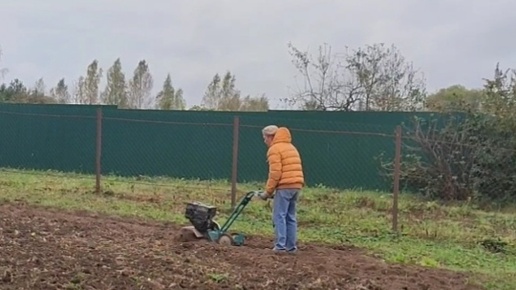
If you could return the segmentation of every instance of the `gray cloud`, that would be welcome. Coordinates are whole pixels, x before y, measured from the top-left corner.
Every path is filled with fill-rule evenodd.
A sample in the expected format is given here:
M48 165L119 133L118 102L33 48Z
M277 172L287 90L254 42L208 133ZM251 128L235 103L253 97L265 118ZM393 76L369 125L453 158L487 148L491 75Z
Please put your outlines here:
M511 33L516 21L511 12L516 9L516 2L507 0L481 1L450 0L420 1L399 0L385 1L375 0L331 1L285 0L281 1L263 0L178 1L94 0L85 1L25 0L2 3L2 10L7 11L0 19L0 45L3 51L2 65L10 68L6 80L17 77L30 84L43 77L49 87L63 76L70 82L85 73L87 65L94 59L98 59L105 70L120 56L124 69L129 77L140 59L147 59L155 79L155 91L159 89L167 73L171 74L174 84L183 88L189 105L199 103L206 86L214 74L230 70L236 74L238 86L244 94L265 94L275 100L288 94L287 87L294 85L295 72L286 47L289 41L300 48L314 50L324 42L331 44L334 51L343 50L345 46L355 47L378 42L394 43L406 57L425 73L429 90L457 83L478 87L482 78L490 76L497 61L505 67L515 66L516 54L512 48L516 42Z

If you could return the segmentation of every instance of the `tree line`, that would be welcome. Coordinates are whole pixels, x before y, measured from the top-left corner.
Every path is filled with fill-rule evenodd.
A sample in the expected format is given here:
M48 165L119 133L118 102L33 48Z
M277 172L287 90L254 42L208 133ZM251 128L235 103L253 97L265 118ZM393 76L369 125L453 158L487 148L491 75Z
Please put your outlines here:
M93 60L87 67L85 76L80 76L77 81L70 84L66 82L65 78L61 78L56 85L48 90L42 77L32 87L26 86L20 79L14 79L8 83L1 83L0 88L0 102L17 103L50 104L85 104L89 105L96 104L115 105L120 108L137 109L184 110L188 108L182 89L173 85L171 74L167 75L158 93L153 96L154 79L150 71L148 63L144 60L139 61L132 74L132 78L127 78L122 68L121 58L117 58L105 73L99 64L98 60ZM217 73L208 85L201 104L192 106L189 110L260 111L266 111L270 108L268 98L263 95L256 97L248 95L243 97L236 87L236 77L228 70L222 77ZM106 77L106 84L104 88L100 88L101 78ZM4 67L0 72L0 77L4 77L8 70Z
M431 94L427 93L424 74L405 58L395 45L374 44L354 49L346 48L342 51L334 52L329 44L320 45L315 56L306 50L302 50L289 43L288 48L292 63L299 73L300 83L289 95L279 100L291 108L304 110L371 111L436 111L448 109L461 109L463 104L480 105L483 89L468 89L460 85L454 85ZM87 66L85 75L72 82L66 81L64 77L48 90L42 77L31 88L16 78L0 85L0 102L84 104L102 104L115 105L121 108L142 109L187 110L187 103L182 89L174 85L169 73L156 94L152 93L155 83L148 64L145 60L140 60L128 79L122 68L121 58L117 58L105 72L100 66L98 61L94 60ZM243 95L236 85L236 76L229 71L224 74L215 74L206 89L201 104L190 106L188 110L263 111L269 110L269 99L263 94L259 96ZM7 70L0 67L0 78L5 77ZM104 88L99 87L103 77L107 83Z

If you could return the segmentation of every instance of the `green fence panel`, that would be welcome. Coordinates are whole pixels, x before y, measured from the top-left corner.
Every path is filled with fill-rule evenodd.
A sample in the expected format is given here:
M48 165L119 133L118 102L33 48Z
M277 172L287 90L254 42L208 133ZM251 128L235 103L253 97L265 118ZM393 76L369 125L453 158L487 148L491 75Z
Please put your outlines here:
M170 176L179 178L198 179L228 179L231 173L232 151L232 115L219 116L196 114L190 114L183 112L164 112L119 110L104 113L103 123L103 172L125 176L143 175L150 176Z
M388 158L394 155L394 126L409 122L416 114L389 112L319 112L297 111L241 112L121 110L113 106L0 104L0 129L2 133L0 159L0 166L44 170L48 169L89 173L94 173L95 165L96 121L96 109L101 106L103 112L102 143L102 170L105 175L110 173L125 176L166 176L191 179L230 179L232 162L233 124L234 116L240 116L238 168L238 182L258 181L263 183L267 176L266 148L261 135L261 129L267 125L274 124L287 127L291 130L293 141L302 156L307 186L321 185L340 188L359 188L373 190L391 190L391 182L379 175L379 163L375 158L383 153ZM418 112L419 117L430 118L436 114Z
M383 152L388 156L394 154L394 128L389 126L370 126L354 123L321 121L314 119L309 121L299 118L282 118L278 116L260 117L242 117L241 124L239 166L239 180L243 181L254 180L263 180L267 173L266 153L267 149L261 137L261 128L269 124L275 124L288 127L291 132L294 144L298 149L302 157L306 182L308 186L323 186L343 188L379 189L384 190L391 186L379 175L379 165L375 158ZM256 163L257 155L260 159Z
M52 105L0 104L0 131L2 135L0 142L0 166L23 169L70 171L85 173L94 173L95 163L96 117L96 107L84 106ZM114 109L109 107L104 110Z

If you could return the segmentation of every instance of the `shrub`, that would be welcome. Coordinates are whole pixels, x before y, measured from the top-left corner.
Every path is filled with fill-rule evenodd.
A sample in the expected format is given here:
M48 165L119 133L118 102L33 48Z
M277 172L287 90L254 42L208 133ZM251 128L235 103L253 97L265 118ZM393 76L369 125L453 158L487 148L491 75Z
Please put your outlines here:
M401 171L401 185L403 189L420 193L431 198L445 200L460 200L483 199L502 201L507 201L516 197L516 71L502 72L497 66L494 80L487 80L483 91L484 95L480 106L474 109L467 108L462 112L455 112L439 114L429 120L417 118L408 126L404 126ZM380 158L382 173L392 179L393 173L393 161Z

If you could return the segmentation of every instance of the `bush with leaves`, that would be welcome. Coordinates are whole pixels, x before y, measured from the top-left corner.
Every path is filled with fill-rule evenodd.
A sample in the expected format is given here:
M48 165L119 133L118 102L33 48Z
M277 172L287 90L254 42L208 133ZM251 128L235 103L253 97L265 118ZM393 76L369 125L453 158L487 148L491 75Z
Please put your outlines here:
M485 200L508 201L516 197L516 70L501 71L497 65L494 80L487 80L483 92L482 106L474 110L465 107L463 112L450 112L436 115L428 120L416 118L408 126L404 126L401 170L400 178L402 189L422 194L433 199L450 200ZM391 179L393 175L393 162L380 157L382 172Z

